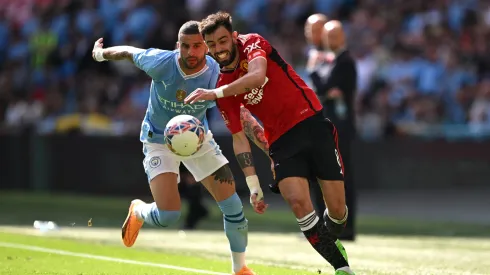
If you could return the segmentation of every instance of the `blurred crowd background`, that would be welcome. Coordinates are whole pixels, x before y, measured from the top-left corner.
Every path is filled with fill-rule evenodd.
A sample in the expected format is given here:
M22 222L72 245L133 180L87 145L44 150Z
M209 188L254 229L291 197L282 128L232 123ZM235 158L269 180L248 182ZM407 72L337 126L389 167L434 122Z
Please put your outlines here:
M328 0L79 0L0 0L0 134L32 129L39 133L81 131L87 134L133 135L139 133L141 121L147 105L150 81L148 77L127 62L94 62L91 57L93 42L103 36L105 46L128 45L145 48L174 49L180 24L190 19L199 20L219 7L232 13L238 32L257 32L266 38L296 70L308 80L304 67L308 49L303 33L305 20L312 13L319 12L343 22L348 38L350 48L357 61L359 84L356 104L359 134L363 139L377 140L397 136L456 139L467 138L485 138L490 132L490 1L464 0ZM225 131L220 116L211 110L211 118L215 133Z

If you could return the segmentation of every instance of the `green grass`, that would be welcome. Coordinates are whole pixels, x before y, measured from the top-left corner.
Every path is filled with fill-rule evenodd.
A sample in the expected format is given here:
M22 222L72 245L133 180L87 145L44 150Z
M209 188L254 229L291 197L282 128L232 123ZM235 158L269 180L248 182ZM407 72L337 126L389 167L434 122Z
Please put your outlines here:
M222 217L217 207L210 207L211 216L199 226L202 231L187 232L184 237L175 230L178 226L165 230L143 229L134 248L129 249L122 246L120 236L120 226L126 215L130 198L111 198L65 195L34 194L2 191L0 195L0 242L5 242L124 259L228 273L230 266L227 241L222 228ZM344 244L348 252L351 265L358 275L389 275L425 274L465 275L490 274L490 227L484 225L417 221L401 219L388 219L384 217L359 217L358 227L360 234L356 242L348 242ZM250 224L249 245L247 251L249 263L259 274L269 275L278 274L286 275L317 274L316 270L321 269L323 274L332 274L332 270L300 235L292 214L282 205L272 205L265 215L258 215L252 212L250 207L244 200L244 209ZM73 274L78 275L101 274L142 274L187 275L196 273L164 269L156 267L112 262L86 258L2 247L0 243L0 274L22 275L27 274ZM31 228L35 219L56 221L62 229L43 234ZM93 227L86 227L89 219L93 221Z
M92 219L94 227L120 227L127 213L128 202L133 198L115 198L80 196L69 195L31 194L16 192L2 192L0 194L0 225L32 225L34 220L53 220L62 226L79 225L85 226L88 220ZM476 224L466 224L446 222L430 222L395 218L359 216L357 223L358 233L365 234L439 236L455 236L490 237L490 225ZM251 232L298 232L298 228L293 215L283 203L273 203L264 215L255 214L248 203L244 199L244 211L249 221L249 227ZM212 202L209 208L211 212L210 217L198 225L200 230L222 230L222 215L218 208ZM186 212L186 208L184 203L182 212ZM170 228L177 229L178 224Z
M2 248L0 250L0 274L22 275L27 274L126 274L146 274L150 275L157 274L175 275L180 274L197 274L189 272L123 263L117 263L79 257L61 255L11 248ZM209 271L228 273L231 265L228 261L205 258L182 254L151 251L139 249L129 249L118 246L98 243L85 243L77 241L56 239L5 233L0 233L0 242L4 242L29 245L78 253L82 253L136 261L165 264ZM282 274L286 275L301 274L309 275L313 273L282 268L253 264L254 270L260 274Z
M0 227L0 274L22 275L27 274L73 274L77 275L106 274L162 274L169 275L180 274L187 275L191 273L147 266L113 262L3 247L1 243L6 242L87 254L176 266L227 273L230 267L227 245L223 235L208 231L190 233L187 240L176 238L178 232L169 230L143 230L135 247L130 249L123 247L120 240L120 229L73 228L42 234L32 229ZM474 239L439 237L401 237L369 236L361 235L358 241L345 243L353 269L359 274L366 275L466 275L477 275L490 274L490 239ZM316 254L306 241L290 234L269 234L251 233L248 251L249 265L260 275L288 274L301 275L313 275L318 268L322 268L322 274L333 274L331 267L327 267L324 260Z

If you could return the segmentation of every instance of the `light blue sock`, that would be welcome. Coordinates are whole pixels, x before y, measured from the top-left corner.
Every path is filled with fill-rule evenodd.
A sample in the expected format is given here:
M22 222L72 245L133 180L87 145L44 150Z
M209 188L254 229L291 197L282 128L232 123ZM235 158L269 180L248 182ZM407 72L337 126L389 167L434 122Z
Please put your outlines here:
M139 209L135 209L135 213L143 219L145 223L155 226L160 227L167 227L175 223L179 220L182 211L175 211L159 210L155 202L150 204L142 204Z
M241 201L236 192L231 197L218 203L219 206L224 216L224 226L225 232L230 244L230 248L232 252L237 252L241 253L245 252L247 246L248 240L248 221L245 217L243 211L243 206Z

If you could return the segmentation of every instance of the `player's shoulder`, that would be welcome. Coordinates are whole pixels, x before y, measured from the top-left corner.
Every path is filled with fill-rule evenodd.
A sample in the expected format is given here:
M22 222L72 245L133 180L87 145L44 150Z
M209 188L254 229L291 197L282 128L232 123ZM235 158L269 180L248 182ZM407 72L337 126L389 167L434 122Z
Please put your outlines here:
M239 34L238 36L238 40L244 45L251 42L263 41L267 42L268 41L259 34L255 33L249 33L247 34Z
M157 48L149 48L144 51L144 52L146 56L166 56L170 57L175 56L178 52L177 50L173 50L169 51L170 50L165 50Z
M271 50L271 46L267 40L260 35L256 33L248 33L250 34L239 35L238 39L240 43L238 43L240 46L240 51L241 51L248 56L246 57L249 58L248 55L255 51L256 50L262 50L266 52L266 53L270 53Z
M217 68L219 71L219 65L214 58L209 55L204 56L206 57L206 65L210 68Z

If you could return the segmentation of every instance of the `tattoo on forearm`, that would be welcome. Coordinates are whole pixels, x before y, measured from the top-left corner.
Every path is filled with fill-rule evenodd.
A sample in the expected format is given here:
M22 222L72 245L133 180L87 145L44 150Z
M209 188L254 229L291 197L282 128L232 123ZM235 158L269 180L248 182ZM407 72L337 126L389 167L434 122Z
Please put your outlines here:
M232 172L229 166L226 164L220 168L215 172L212 175L217 183L224 184L222 183L231 184L229 185L233 184L234 180Z
M244 90L247 92L249 92L253 89L248 88L244 88Z
M261 143L259 144L261 145L257 144L257 145L262 148L263 148L264 151L268 153L269 149L269 145L267 140L265 137L263 128L259 125L255 125L253 128L253 130L254 138L256 139L256 143Z
M236 157L241 168L243 169L248 167L252 167L254 166L252 154L251 152L242 152L244 153L237 154Z
M111 51L106 50L103 55L105 59L110 60L122 60L127 59L132 60L132 55L130 52L126 51Z
M245 108L241 108L240 116L243 126L243 130L247 137L251 140L268 155L269 145L267 139L265 138L264 131L261 125L257 123L257 122L252 116L250 112Z

